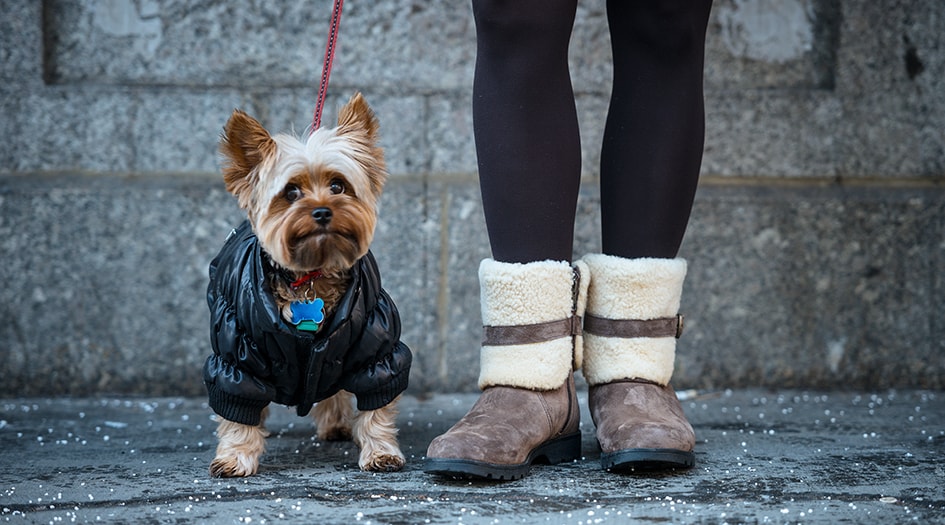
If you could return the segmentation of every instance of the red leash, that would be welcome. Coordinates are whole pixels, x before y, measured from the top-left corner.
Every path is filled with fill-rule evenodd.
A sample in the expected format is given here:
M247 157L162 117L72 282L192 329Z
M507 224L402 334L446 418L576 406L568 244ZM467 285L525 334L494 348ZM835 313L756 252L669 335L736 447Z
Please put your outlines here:
M330 23L329 33L323 62L323 66L318 95L315 108L311 131L312 133L320 127L322 110L324 105L334 55L336 46L343 4L343 0L334 0L333 8Z

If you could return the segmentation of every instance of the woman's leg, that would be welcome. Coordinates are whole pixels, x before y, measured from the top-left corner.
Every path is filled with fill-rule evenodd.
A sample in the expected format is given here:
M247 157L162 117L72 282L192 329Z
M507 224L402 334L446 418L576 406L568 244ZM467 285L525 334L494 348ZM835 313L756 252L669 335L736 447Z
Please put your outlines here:
M602 247L604 253L627 258L645 257L672 258L676 255L686 229L700 171L704 141L703 68L705 33L712 0L608 0L607 7L614 61L614 83L602 149L601 178Z
M448 431L432 441L427 451L426 472L491 479L517 479L528 473L534 461L556 463L581 457L580 413L571 369L579 360L576 328L583 313L588 283L586 266L570 264L577 194L580 181L580 144L567 61L567 51L577 0L484 0L472 2L477 25L478 53L474 90L474 123L485 215L494 258L483 261L479 270L483 332L479 386L484 391L470 411Z
M704 39L710 0L608 0L608 15L614 52L614 86L602 153L601 179L603 254L588 255L582 260L589 268L591 280L584 320L584 376L589 386L589 406L602 452L602 467L611 471L690 467L694 464L695 435L669 382L673 373L676 343L683 326L678 312L687 262L675 257L686 228L699 175L704 136L702 77Z
M568 64L568 47L576 9L576 0L482 0L472 2L477 32L477 57L473 90L473 116L482 196L487 228L494 257L497 261L522 263L543 260L571 261L573 230L581 167L580 139Z

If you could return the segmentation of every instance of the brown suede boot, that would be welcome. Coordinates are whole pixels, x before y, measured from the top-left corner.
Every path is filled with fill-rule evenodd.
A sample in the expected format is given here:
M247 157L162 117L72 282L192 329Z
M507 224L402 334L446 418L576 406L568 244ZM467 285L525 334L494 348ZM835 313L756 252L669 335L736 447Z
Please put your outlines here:
M686 468L694 466L694 453L695 436L672 387L637 381L618 381L589 388L589 405L602 453L601 464L604 469L617 471L635 469Z
M480 267L481 299L484 333L481 351L480 398L465 416L444 434L434 439L428 448L424 471L440 475L503 480L519 479L529 472L533 463L542 462L553 464L578 458L581 452L580 415L574 384L573 369L580 366L582 341L580 330L587 288L586 269L581 263L573 267L567 262L544 261L525 264L514 264L485 260Z
M516 480L527 474L534 462L558 463L575 459L581 454L580 415L572 375L559 389L548 391L535 391L513 387L495 386L486 389L468 413L446 433L433 440L428 449L425 472L461 477L467 476L499 480Z
M601 463L606 470L621 471L637 469L686 468L694 466L695 435L669 382L673 371L676 341L682 330L682 317L677 315L687 263L681 259L631 259L595 254L582 258L592 272L585 323L585 351L584 374L589 386L589 405L602 452Z

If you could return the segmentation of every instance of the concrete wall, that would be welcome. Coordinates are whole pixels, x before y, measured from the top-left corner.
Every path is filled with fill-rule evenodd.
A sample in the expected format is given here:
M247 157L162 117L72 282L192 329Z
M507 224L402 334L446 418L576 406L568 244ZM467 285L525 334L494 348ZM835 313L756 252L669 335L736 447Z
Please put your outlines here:
M123 393L202 394L200 368L209 350L205 292L207 264L241 214L219 180L215 142L231 109L243 107L273 131L304 130L311 120L331 2L294 2L143 0L4 0L0 24L0 361L0 395ZM688 331L679 344L675 384L685 387L945 387L945 94L945 3L938 0L716 0L709 28L706 71L707 133L702 180L682 254L691 264L682 306ZM379 114L392 177L384 196L375 249L386 284L403 312L406 341L415 352L412 392L473 390L478 372L478 261L489 255L478 191L470 109L475 33L468 3L444 0L347 1L325 117L327 123L355 89L363 92ZM599 249L596 181L599 143L609 95L610 55L603 1L582 1L572 41L572 68L584 143L584 178L576 236L576 255Z

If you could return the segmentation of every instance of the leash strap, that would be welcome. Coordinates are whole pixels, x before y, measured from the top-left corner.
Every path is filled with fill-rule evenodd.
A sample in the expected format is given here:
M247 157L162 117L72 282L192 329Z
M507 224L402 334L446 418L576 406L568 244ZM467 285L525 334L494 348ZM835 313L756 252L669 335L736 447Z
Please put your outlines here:
M334 55L336 46L343 4L343 0L334 0L330 23L329 33L323 60L323 66L318 95L315 108L311 131L312 133L320 127L321 117L326 95Z

